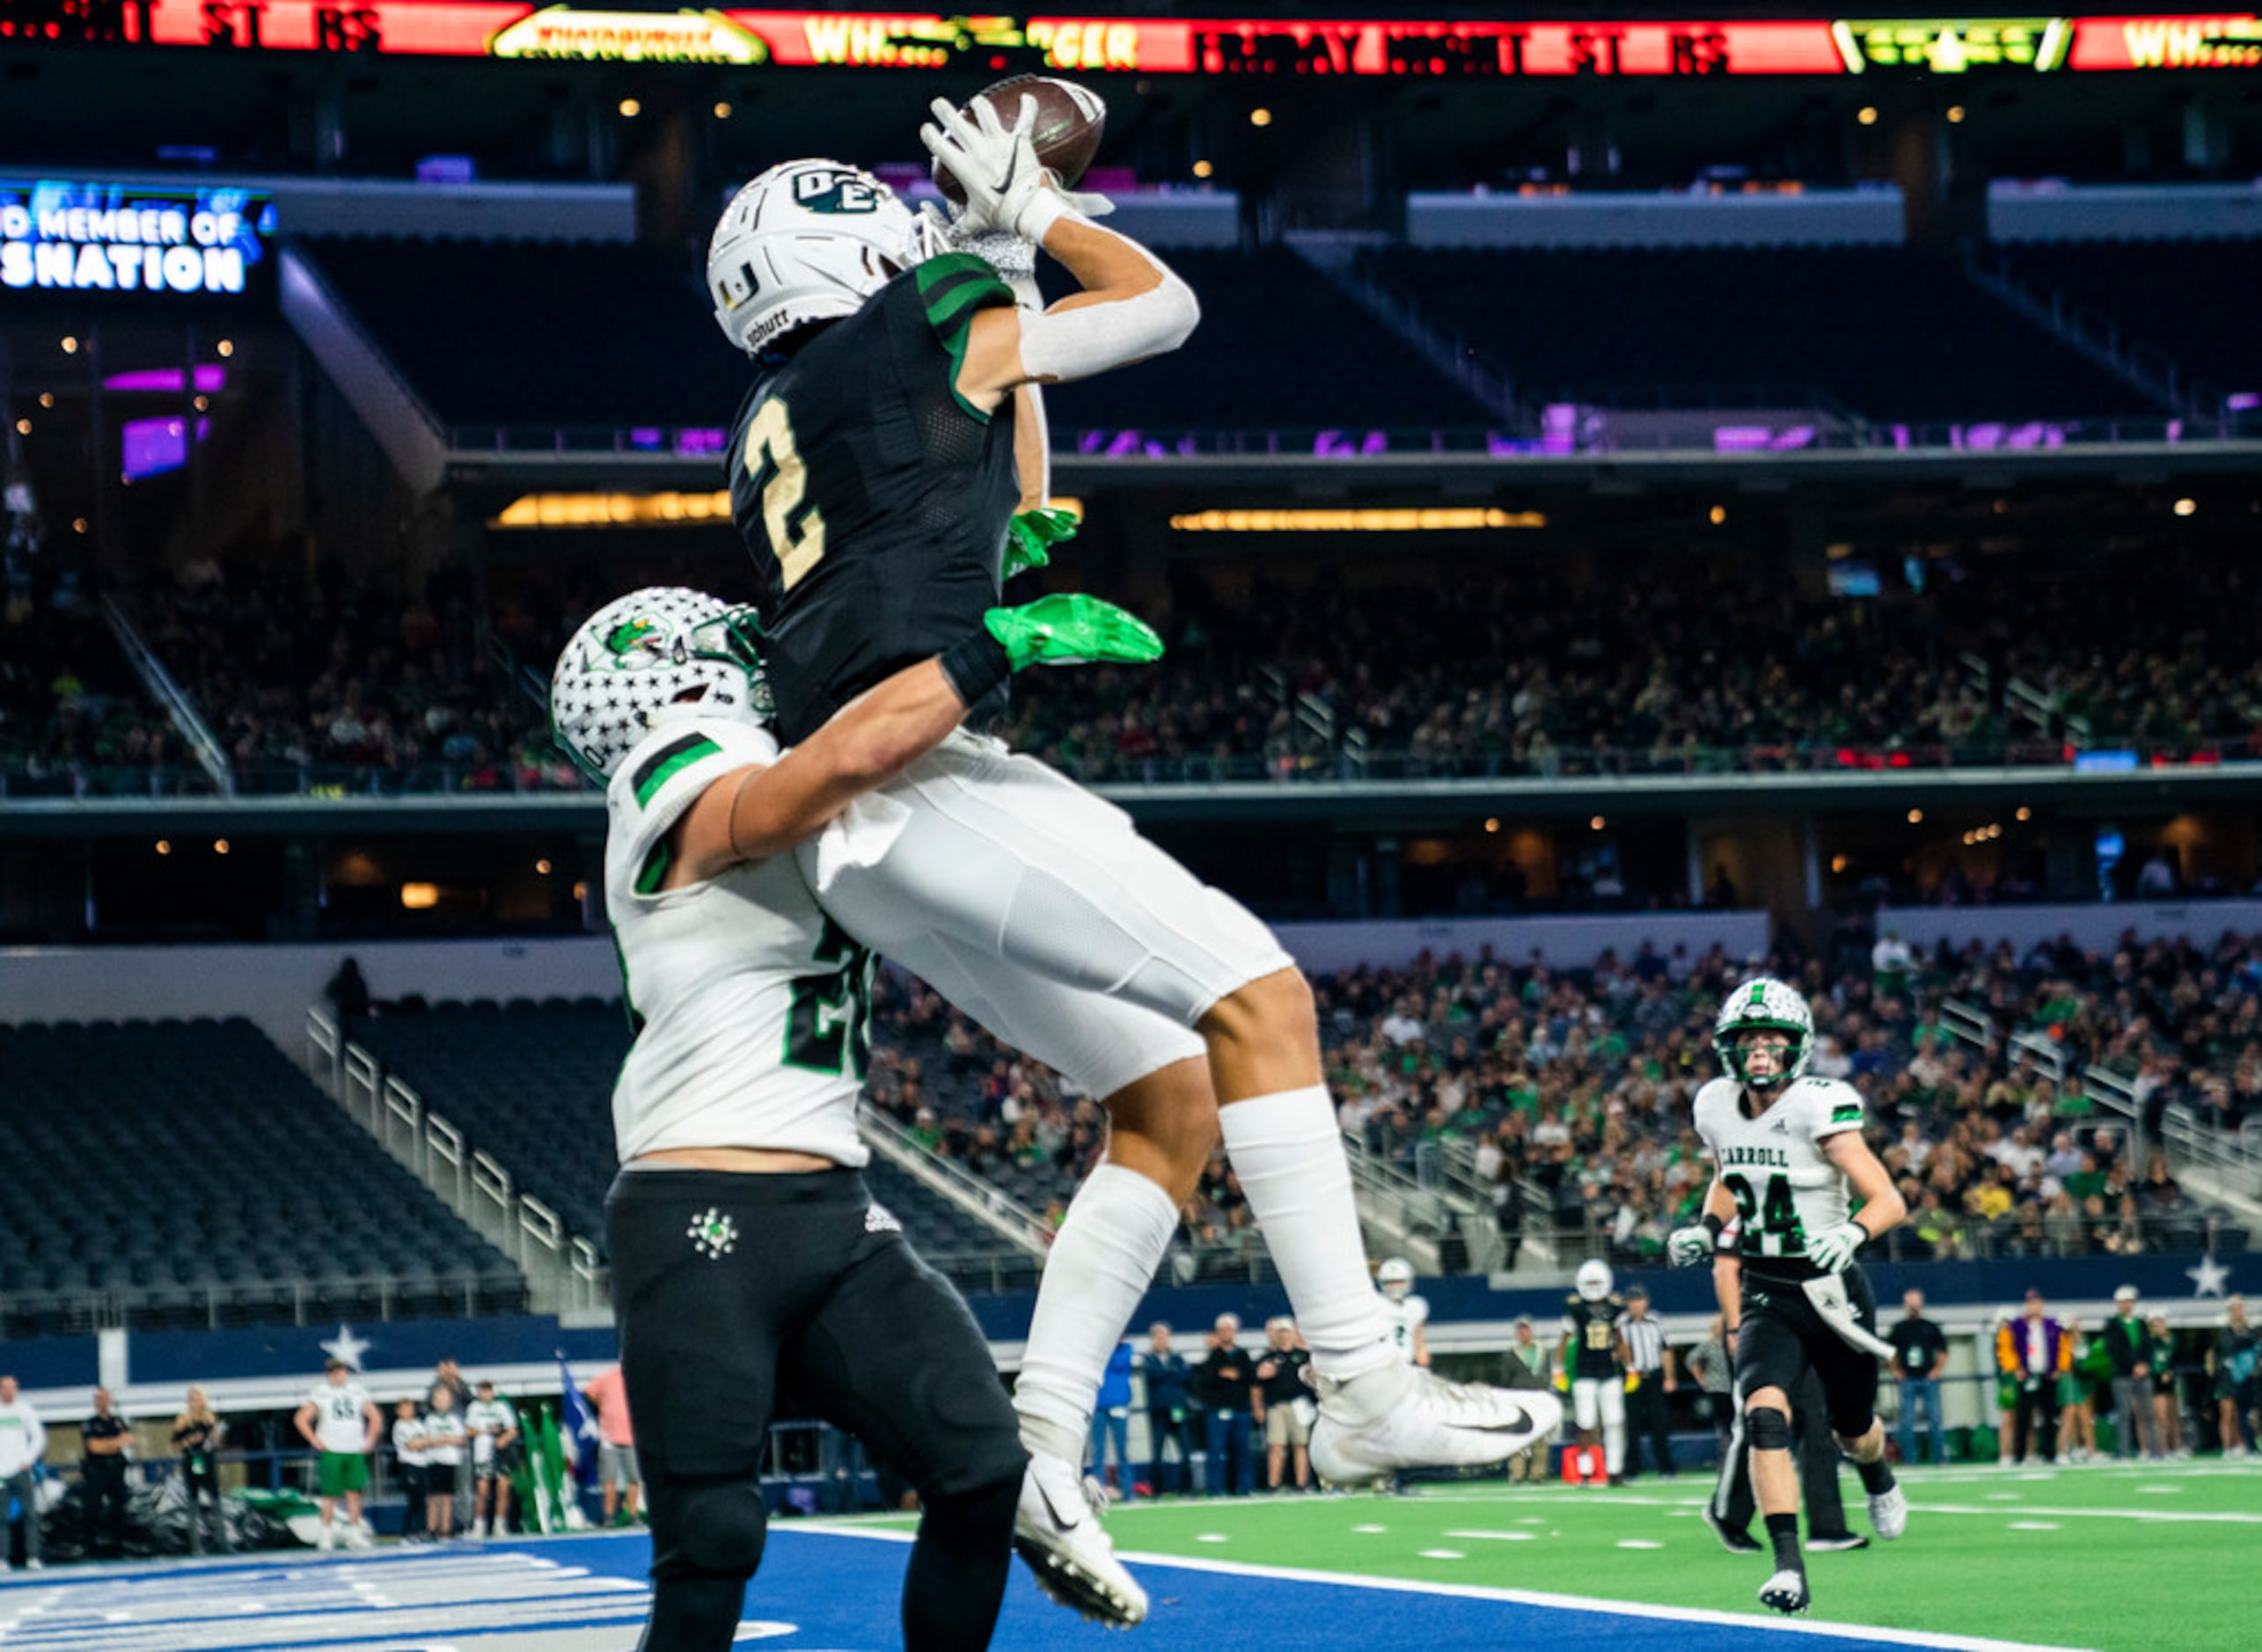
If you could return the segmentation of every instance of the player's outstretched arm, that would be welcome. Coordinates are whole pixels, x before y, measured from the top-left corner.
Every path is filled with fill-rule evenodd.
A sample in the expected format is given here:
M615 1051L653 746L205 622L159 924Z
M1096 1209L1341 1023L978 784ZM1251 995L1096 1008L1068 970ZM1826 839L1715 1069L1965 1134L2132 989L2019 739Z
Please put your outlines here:
M718 777L690 808L679 827L676 862L662 888L672 888L709 879L731 866L786 852L819 830L858 797L883 786L949 735L970 708L1014 672L1033 665L1102 662L1146 664L1160 657L1164 647L1151 628L1116 605L1087 595L1052 595L1019 607L992 610L983 630L948 652L898 671L839 711L806 741L772 764L752 764Z

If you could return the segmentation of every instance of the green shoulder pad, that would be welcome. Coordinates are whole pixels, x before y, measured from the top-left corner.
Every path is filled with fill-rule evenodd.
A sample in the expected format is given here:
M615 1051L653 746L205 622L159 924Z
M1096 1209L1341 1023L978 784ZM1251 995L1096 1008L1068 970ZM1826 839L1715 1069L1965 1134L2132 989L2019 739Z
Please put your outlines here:
M959 252L942 254L919 264L913 272L927 323L954 358L962 357L971 318L978 310L1015 303L1012 290L986 261L973 253Z

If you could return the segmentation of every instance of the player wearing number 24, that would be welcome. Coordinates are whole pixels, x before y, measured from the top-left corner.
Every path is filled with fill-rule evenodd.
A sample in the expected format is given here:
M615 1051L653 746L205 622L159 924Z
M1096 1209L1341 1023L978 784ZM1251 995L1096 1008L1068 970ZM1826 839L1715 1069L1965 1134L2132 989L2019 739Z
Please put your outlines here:
M1907 1503L1884 1460L1884 1430L1875 1414L1878 1352L1891 1349L1877 1337L1875 1297L1854 1256L1862 1244L1900 1222L1906 1206L1864 1138L1862 1095L1842 1081L1804 1075L1814 1036L1807 1002L1785 983L1762 976L1739 984L1730 992L1716 1024L1715 1049L1724 1072L1697 1093L1694 1122L1717 1166L1698 1224L1674 1232L1666 1249L1676 1266L1709 1261L1728 1221L1741 1222L1741 1325L1734 1326L1737 1387L1744 1406L1754 1493L1774 1546L1775 1571L1759 1591L1761 1603L1783 1612L1805 1612L1811 1597L1797 1538L1797 1480L1790 1459L1790 1395L1811 1369L1821 1378L1833 1429L1863 1480L1871 1524L1880 1539L1896 1539L1906 1527ZM1849 1213L1848 1188L1862 1203Z

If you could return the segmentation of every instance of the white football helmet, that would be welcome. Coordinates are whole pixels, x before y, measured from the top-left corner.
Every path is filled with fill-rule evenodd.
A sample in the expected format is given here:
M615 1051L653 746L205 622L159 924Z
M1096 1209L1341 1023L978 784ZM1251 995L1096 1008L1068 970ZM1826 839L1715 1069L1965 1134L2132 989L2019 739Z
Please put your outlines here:
M919 221L883 181L853 165L811 157L774 165L744 186L727 206L713 234L707 260L707 285L718 324L736 346L754 355L804 325L849 316L896 274L927 254Z
M1600 1302L1610 1295L1614 1283L1614 1276L1610 1265L1600 1259L1592 1259L1580 1264L1575 1277L1575 1288L1578 1296L1588 1302Z
M772 710L757 642L758 628L751 610L732 607L706 594L683 588L647 588L610 602L581 626L565 646L553 670L550 703L553 740L585 773L602 786L633 747L654 728L674 716L725 717L759 724Z
M1780 1087L1794 1082L1805 1071L1813 1049L1813 1023L1811 1009L1802 995L1780 979L1761 976L1731 989L1715 1024L1714 1049L1724 1072L1758 1090ZM1746 1074L1736 1035L1756 1029L1778 1031L1789 1035L1790 1044L1780 1074L1753 1078Z
M1409 1296L1416 1281L1416 1271L1409 1261L1402 1257L1392 1257L1381 1262L1377 1271L1377 1280L1383 1295L1394 1301L1402 1301Z

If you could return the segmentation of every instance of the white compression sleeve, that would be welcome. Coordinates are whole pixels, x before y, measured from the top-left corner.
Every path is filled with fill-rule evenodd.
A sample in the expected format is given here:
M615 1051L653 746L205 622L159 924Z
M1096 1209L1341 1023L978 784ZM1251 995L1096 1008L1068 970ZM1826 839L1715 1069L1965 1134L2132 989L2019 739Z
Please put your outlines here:
M1143 1175L1111 1162L1094 1170L1075 1196L1047 1258L1014 1398L1024 1446L1081 1466L1086 1458L1094 1401L1108 1362L1151 1282L1178 1224L1178 1212L1163 1189Z
M1158 285L1131 297L1021 317L1020 350L1023 369L1033 377L1049 383L1084 378L1178 348L1190 335L1200 318L1199 302L1184 281L1144 248L1137 249L1158 272ZM1097 225L1087 225L1096 233L1113 234Z

